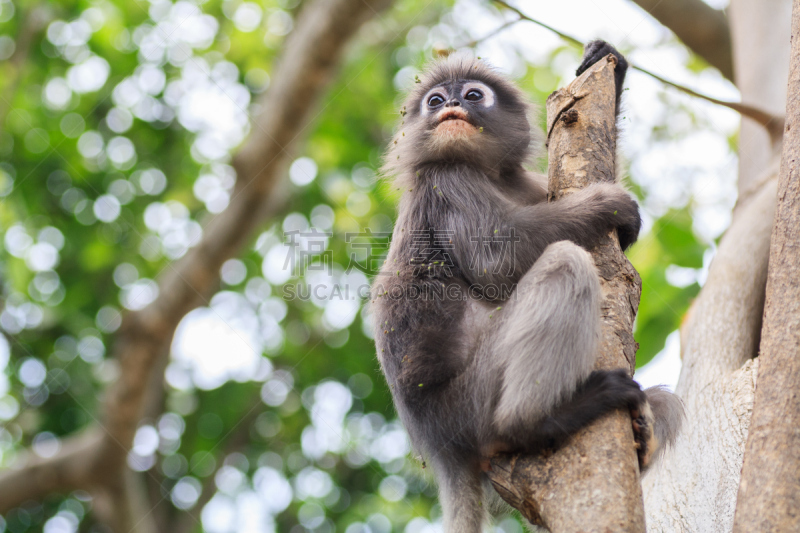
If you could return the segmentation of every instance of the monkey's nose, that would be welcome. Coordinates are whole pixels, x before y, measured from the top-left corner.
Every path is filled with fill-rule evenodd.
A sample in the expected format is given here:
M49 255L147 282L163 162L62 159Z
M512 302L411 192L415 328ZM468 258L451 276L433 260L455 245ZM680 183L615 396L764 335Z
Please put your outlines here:
M448 102L447 101L446 107L456 107L460 106L460 102L456 99L453 99Z

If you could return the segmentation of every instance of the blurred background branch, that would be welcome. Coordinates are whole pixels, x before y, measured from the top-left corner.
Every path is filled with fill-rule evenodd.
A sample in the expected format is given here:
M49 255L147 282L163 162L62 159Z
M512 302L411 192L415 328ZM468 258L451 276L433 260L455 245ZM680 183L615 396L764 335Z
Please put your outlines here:
M15 40L13 51L7 59L6 75L0 85L0 124L4 123L11 106L10 101L17 90L23 74L22 70L26 67L26 63L29 59L32 44L41 37L41 33L50 21L49 13L44 7L36 4L22 6L21 24Z
M673 32L687 46L711 65L717 68L722 75L733 82L734 76L733 59L730 30L726 13L722 10L716 9L701 0L677 0L669 2L661 2L657 0L632 0L643 10Z

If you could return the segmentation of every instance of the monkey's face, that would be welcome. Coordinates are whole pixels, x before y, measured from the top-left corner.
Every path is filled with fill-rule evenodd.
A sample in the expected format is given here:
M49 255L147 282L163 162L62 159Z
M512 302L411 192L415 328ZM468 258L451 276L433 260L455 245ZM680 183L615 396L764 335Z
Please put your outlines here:
M495 93L489 86L479 81L471 80L458 80L431 89L421 100L419 112L420 118L426 122L429 130L432 142L444 145L452 143L460 143L469 142L473 136L483 132L488 114L495 103Z
M417 171L426 164L468 164L488 170L519 166L531 157L531 130L528 119L532 108L524 94L511 82L479 60L456 54L432 64L411 91L401 111L402 121L387 154L383 171L411 186Z
M499 167L505 164L518 162L520 154L526 151L530 141L529 130L525 107L502 84L493 84L491 80L452 78L432 86L419 99L415 109L409 112L409 128L418 140L415 148L419 156L430 162L447 162L477 164L486 167Z

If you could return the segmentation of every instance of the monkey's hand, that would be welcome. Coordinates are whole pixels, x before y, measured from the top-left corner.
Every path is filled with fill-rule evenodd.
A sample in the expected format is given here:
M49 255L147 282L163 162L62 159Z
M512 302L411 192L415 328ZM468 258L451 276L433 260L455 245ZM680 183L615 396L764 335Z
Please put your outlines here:
M598 184L587 187L584 192L589 198L588 204L600 210L599 214L609 227L616 229L621 248L625 250L637 240L641 225L641 219L638 204L634 198L619 185L605 184Z
M617 61L615 69L616 103L617 113L619 108L619 104L626 72L628 68L628 62L613 46L606 42L601 40L597 40L589 42L585 45L583 58L582 62L576 71L577 77L598 61L605 57L609 54L613 54Z

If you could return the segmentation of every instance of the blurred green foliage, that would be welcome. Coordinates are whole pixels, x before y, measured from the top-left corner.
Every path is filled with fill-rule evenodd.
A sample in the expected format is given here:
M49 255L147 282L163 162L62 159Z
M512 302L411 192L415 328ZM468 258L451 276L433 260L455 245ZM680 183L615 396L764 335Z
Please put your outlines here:
M671 210L655 222L651 232L636 244L630 253L635 256L635 265L642 279L642 293L636 320L635 336L640 345L637 354L637 367L647 364L663 347L666 337L678 327L691 301L697 294L700 287L696 281L692 281L683 286L678 286L667 280L667 270L671 268L700 269L703 265L703 256L705 249L696 239L692 231L692 219L686 208L679 210Z

